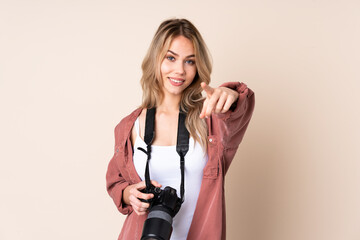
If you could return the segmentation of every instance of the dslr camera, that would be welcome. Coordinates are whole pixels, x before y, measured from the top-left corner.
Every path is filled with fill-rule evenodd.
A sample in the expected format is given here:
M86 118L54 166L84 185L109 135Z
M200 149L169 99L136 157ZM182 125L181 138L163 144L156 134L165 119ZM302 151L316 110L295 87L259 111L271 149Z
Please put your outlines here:
M154 196L153 198L148 200L140 199L141 201L150 203L148 216L144 224L143 229L141 240L169 240L173 229L172 227L173 217L177 214L180 209L182 202L182 200L177 196L176 189L166 186L163 190L150 184L150 186L141 191L148 194L152 193Z

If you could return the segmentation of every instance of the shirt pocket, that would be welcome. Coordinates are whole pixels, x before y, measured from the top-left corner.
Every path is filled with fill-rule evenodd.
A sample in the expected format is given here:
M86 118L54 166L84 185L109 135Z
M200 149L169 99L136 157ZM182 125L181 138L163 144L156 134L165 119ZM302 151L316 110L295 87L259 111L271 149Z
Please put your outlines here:
M202 177L209 179L215 179L218 177L219 173L219 161L218 146L219 140L215 135L211 135L207 137L208 143L208 147L207 151L208 155L208 161L204 169L204 176Z

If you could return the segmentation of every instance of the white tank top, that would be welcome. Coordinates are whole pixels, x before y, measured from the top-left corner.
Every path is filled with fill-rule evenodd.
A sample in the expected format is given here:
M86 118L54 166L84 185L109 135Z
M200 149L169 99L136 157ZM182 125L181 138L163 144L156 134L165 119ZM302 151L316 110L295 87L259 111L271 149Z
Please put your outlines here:
M170 240L186 240L189 229L191 224L197 201L200 190L203 174L203 169L207 163L208 157L198 142L194 143L194 139L190 136L189 143L189 149L185 157L185 187L184 202L173 220L173 230ZM162 185L162 190L167 186L169 186L176 189L178 197L180 197L180 185L181 181L180 158L176 150L176 146L157 146L152 145L151 159L149 163L149 171L151 180L155 180ZM137 172L141 179L142 180L146 180L144 176L147 158L146 154L136 148L141 147L146 150L146 144L143 139L139 136L139 119L138 117L134 123L137 135L134 145L133 161Z

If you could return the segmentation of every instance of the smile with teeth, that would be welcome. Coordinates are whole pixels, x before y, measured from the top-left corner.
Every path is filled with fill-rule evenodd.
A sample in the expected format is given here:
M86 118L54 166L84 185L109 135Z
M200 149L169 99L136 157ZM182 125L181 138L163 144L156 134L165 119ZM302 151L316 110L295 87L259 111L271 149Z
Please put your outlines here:
M169 78L172 82L179 83L181 83L185 81L183 80L179 80L173 79L169 77Z

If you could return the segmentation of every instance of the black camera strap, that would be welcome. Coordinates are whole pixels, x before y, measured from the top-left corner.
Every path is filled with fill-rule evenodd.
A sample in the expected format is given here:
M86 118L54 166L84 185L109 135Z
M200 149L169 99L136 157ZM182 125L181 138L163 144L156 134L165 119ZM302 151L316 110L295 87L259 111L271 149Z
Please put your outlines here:
M181 198L181 202L185 201L184 200L184 180L185 156L189 149L189 133L185 125L186 114L180 109L179 113L178 124L177 141L176 150L180 157L181 181L180 190ZM147 151L139 147L138 149L144 152L147 156L147 160L145 172L145 178L146 188L150 188L151 184L150 180L149 167L149 162L151 158L151 146L153 141L155 137L155 130L154 128L155 124L155 120L156 108L152 108L147 110L146 116L145 129L144 141L147 145Z

